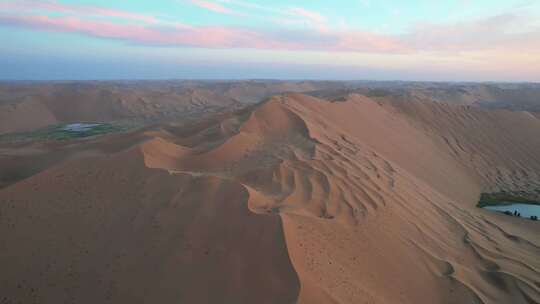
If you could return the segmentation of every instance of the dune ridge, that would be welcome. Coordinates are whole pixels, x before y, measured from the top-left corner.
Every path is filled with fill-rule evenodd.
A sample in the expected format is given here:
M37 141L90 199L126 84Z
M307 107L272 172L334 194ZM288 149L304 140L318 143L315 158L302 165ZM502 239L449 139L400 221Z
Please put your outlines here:
M474 208L481 191L505 189L532 192L539 189L540 143L540 120L525 112L481 109L435 102L399 102L353 94L336 103L293 92L272 97L252 110L238 112L184 128L164 127L143 133L146 139L109 155L93 157L83 164L78 161L67 162L0 190L2 231L10 231L10 237L0 248L11 256L24 252L14 263L8 258L1 260L11 279L1 285L21 299L48 300L78 299L80 303L109 302L181 301L195 303L540 303L540 241L537 222L508 217ZM64 231L77 219L94 228ZM32 261L32 277L20 272L25 262ZM38 253L26 237L44 247ZM62 290L62 282L74 277L78 278ZM47 203L34 207L37 195ZM55 231L56 240L40 239ZM99 271L89 274L87 267L97 267ZM77 209L82 206L90 212L84 214ZM51 217L58 223L47 227ZM65 241L77 246L62 247ZM103 258L112 264L98 264ZM100 247L100 252L86 252ZM33 298L26 291L34 289ZM54 255L61 252L60 261Z
M438 103L380 103L359 95L350 95L344 103L330 103L303 95L292 95L273 98L254 112L238 133L216 149L185 158L185 162L179 161L174 169L219 176L240 182L250 192L249 207L256 213L281 214L292 261L302 284L299 302L314 303L355 303L369 299L375 303L462 303L467 300L485 303L503 303L509 301L525 303L538 300L538 237L535 233L535 223L524 223L516 232L509 232L498 223L510 221L474 208L480 190L497 189L530 191L538 188L538 158L532 151L540 151L540 144L534 133L540 131L540 124L525 113L505 111L490 111L462 106L451 106ZM247 172L195 165L212 163L215 151L229 150L230 144L237 149L235 156L246 150L255 151L258 159L266 152L278 159ZM257 136L247 145L239 144L239 138ZM237 159L219 159L220 164L235 163ZM401 290L388 290L387 285L406 287ZM280 141L286 143L286 149L274 146ZM400 253L399 262L392 261L396 252ZM408 282L412 272L416 282ZM524 145L508 146L523 141ZM482 139L483 134L493 135Z

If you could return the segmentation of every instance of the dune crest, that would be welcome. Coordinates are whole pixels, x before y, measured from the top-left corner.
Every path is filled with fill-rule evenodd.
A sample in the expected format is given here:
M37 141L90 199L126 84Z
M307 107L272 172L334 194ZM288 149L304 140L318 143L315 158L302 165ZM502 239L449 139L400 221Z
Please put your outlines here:
M491 214L474 207L481 189L504 189L530 191L538 188L538 155L540 144L534 134L540 133L540 123L519 112L492 111L433 103L393 103L377 102L360 95L351 95L343 102L332 103L299 94L289 94L272 98L255 110L235 135L225 139L215 148L193 155L178 156L174 170L196 172L238 182L248 190L250 210L262 214L277 214L281 216L290 257L301 282L299 303L358 303L362 301L377 303L461 303L475 301L482 303L528 303L539 300L539 241L535 222L510 223L516 220ZM218 156L221 167L212 166ZM518 143L527 139L525 146ZM499 133L493 134L495 125Z

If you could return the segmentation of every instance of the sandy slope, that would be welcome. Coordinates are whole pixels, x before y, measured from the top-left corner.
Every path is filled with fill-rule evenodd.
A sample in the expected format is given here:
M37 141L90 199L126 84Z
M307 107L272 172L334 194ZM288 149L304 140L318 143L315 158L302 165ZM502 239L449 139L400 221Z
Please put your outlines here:
M25 131L36 129L49 125L54 124L58 122L52 113L48 110L46 106L41 103L30 98L28 98L18 103L10 104L0 104L0 134Z
M0 191L0 253L0 264L6 275L0 286L6 292L5 302L148 303L540 303L540 223L490 213L474 207L480 191L502 189L532 191L539 189L540 145L540 120L527 112L494 111L430 102L396 102L351 95L344 101L333 103L299 94L276 96L254 109L207 120L189 127L165 127L141 134L145 139L101 156L71 160Z
M302 282L301 268L312 283L308 290L319 288L338 302L358 303L365 299L385 303L464 303L463 298L478 298L485 303L527 303L528 299L538 300L539 235L537 223L504 218L473 208L480 188L505 187L516 189L537 189L538 155L540 144L535 136L540 130L539 124L522 113L503 112L485 113L481 110L432 104L408 104L402 105L378 104L360 96L352 96L346 103L330 104L296 96L287 105L304 118L312 134L319 142L320 158L324 160L324 166L316 166L317 158L306 160L325 177L307 183L314 193L319 180L329 180L339 195L323 199L321 203L337 219L354 220L355 206L367 213L358 227L345 228L331 223L326 225L304 217L291 216L285 223L286 233L294 241L288 242L291 252L303 251L299 258L291 256ZM480 161L454 157L453 150L439 143L446 142L443 130L459 133L456 137L470 157L476 153L483 155ZM500 176L492 176L491 166L500 166ZM320 121L340 121L339 124L321 126ZM500 226L510 220L514 220L517 230L510 226ZM429 117L424 122L421 129L417 124L419 117ZM428 107L430 115L420 116L423 107ZM305 302L313 302L307 292ZM409 115L402 116L406 107ZM363 192L365 197L354 197ZM348 201L347 207L339 206ZM327 271L320 270L323 264Z
M146 169L139 149L131 149L110 157L100 159L90 158L80 162L69 162L5 189L0 195L2 220L1 225L2 236L0 262L3 274L0 282L4 303L61 303L65 302L88 303L278 303L292 303L298 294L298 279L290 263L285 246L280 217L252 214L246 207L247 192L237 184L214 177L194 178L188 175L170 176L166 171Z

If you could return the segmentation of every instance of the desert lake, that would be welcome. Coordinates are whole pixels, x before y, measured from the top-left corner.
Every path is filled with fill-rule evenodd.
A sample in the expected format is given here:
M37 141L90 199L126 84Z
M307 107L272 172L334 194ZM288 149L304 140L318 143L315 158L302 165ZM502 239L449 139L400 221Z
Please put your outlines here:
M526 204L508 204L508 205L486 206L482 208L487 209L492 211L503 212L507 211L512 212L516 211L521 214L521 217L528 218L532 216L540 216L540 205Z

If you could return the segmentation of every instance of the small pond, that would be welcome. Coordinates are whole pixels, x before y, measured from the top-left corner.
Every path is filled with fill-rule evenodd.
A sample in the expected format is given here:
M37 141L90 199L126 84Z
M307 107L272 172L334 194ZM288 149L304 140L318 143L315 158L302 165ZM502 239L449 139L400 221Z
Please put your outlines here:
M523 191L513 192L504 191L493 193L482 193L480 197L480 201L478 202L477 207L483 208L491 211L500 212L510 216L519 216L519 217L533 220L537 220L540 215L540 202L538 199L538 194L540 191L536 190L529 193Z
M98 123L73 123L71 124L63 125L62 130L66 131L77 132L85 132L90 130L96 127L103 125L104 124Z
M0 142L21 141L46 140L66 140L100 135L117 132L126 131L136 126L125 123L121 124L117 123L81 122L71 123L52 125L42 129L27 132L15 133L0 135Z
M531 216L535 216L540 217L540 205L524 204L514 204L510 203L508 204L492 206L486 206L482 208L486 209L501 212L510 212L512 215L515 212L519 213L521 217L526 218L530 218Z
M46 130L40 135L50 139L60 139L58 140L86 137L100 135L113 132L117 132L123 129L119 127L108 123L89 123L81 122L77 123L62 124L55 126Z

